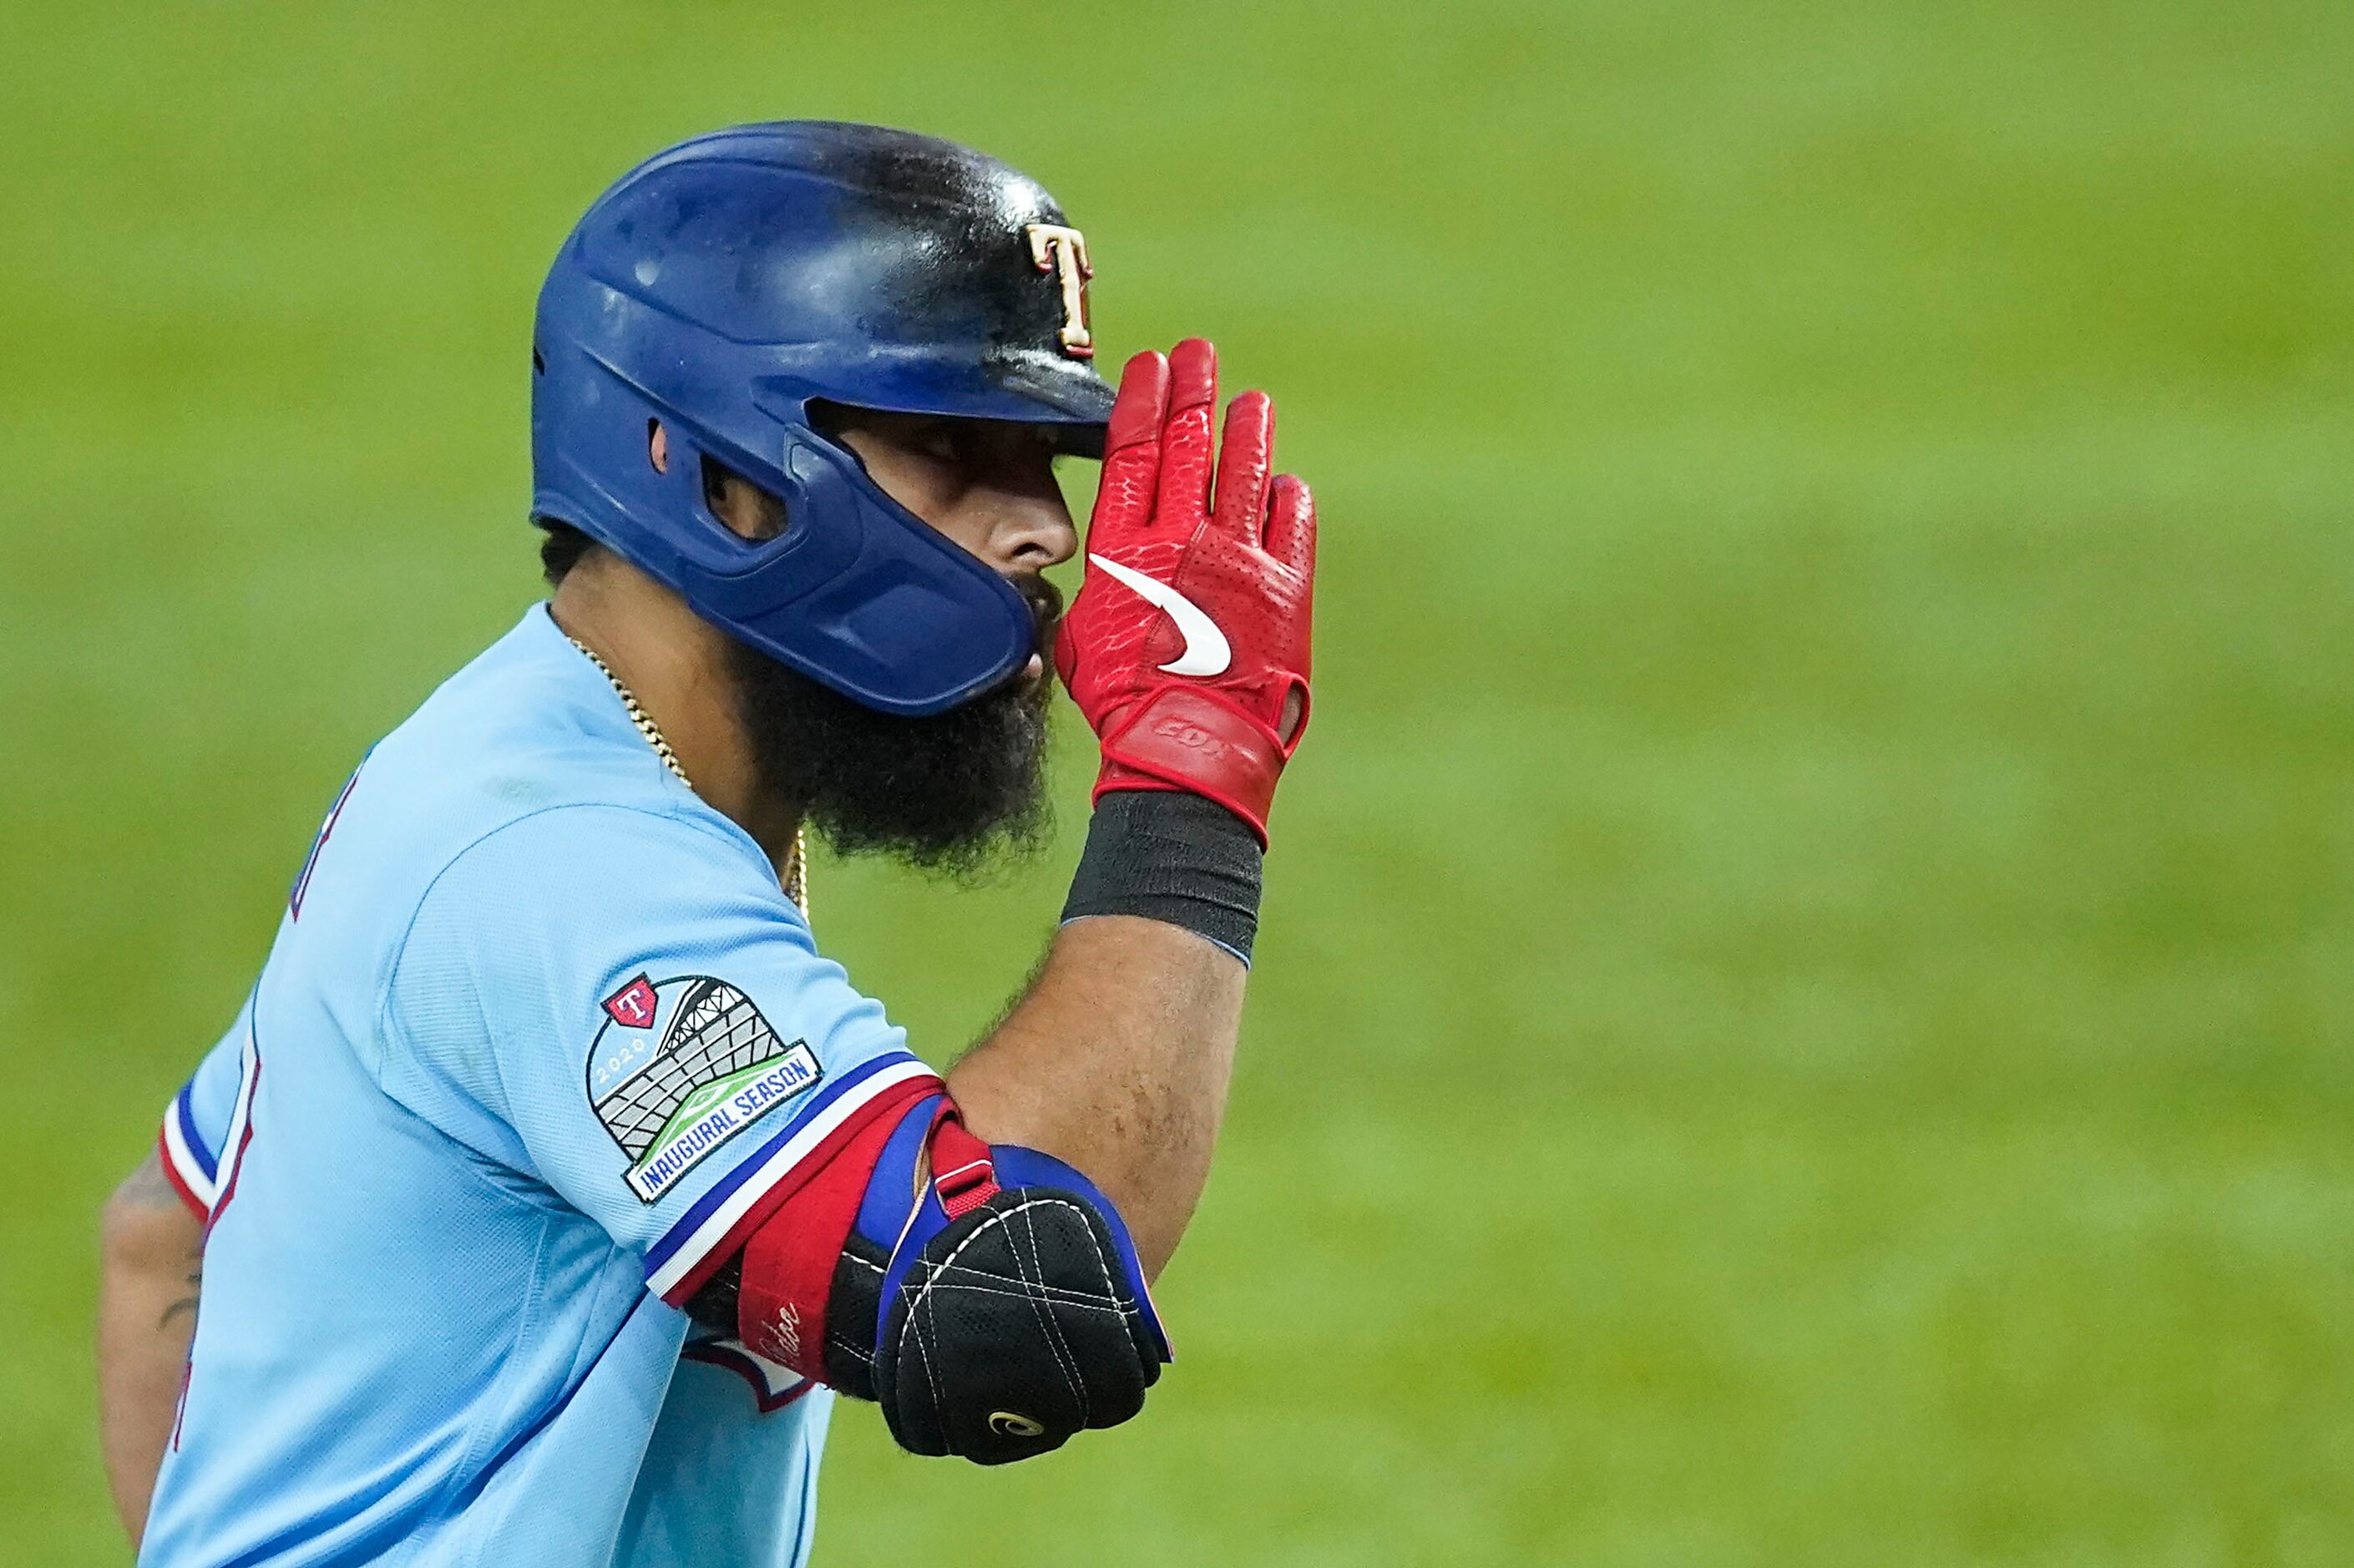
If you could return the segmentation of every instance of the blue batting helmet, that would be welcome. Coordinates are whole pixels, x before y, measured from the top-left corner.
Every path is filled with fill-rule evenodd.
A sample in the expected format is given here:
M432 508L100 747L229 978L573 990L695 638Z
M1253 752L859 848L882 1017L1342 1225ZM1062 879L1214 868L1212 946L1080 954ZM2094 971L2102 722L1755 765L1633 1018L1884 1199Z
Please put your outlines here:
M596 201L564 244L539 295L534 355L534 514L576 526L679 592L702 615L750 645L873 708L920 715L947 709L1018 670L1035 648L1035 623L1022 597L995 572L888 498L852 454L812 424L811 403L1066 427L1066 450L1098 454L1113 389L1095 372L1085 305L1086 245L1050 195L1027 176L971 149L905 132L833 122L789 122L737 127L689 140L639 164ZM707 510L701 478L706 456L783 500L787 526L771 540L743 540ZM664 427L668 460L659 471L648 453L651 421Z

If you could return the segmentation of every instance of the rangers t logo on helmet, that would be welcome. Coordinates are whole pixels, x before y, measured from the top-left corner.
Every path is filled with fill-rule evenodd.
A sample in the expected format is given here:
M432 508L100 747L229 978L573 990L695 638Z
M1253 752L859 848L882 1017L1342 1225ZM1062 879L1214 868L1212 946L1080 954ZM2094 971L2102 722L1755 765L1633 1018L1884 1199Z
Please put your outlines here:
M1076 357L1092 357L1094 351L1087 316L1087 282L1094 276L1083 235L1074 228L1035 223L1025 226L1033 263L1039 271L1055 273L1059 284L1065 317L1056 339L1066 352Z

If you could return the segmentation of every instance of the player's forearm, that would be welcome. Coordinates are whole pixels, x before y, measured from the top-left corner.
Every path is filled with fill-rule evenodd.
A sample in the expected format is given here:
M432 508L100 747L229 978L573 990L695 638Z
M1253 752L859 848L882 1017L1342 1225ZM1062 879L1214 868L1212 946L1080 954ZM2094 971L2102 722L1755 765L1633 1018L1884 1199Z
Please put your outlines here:
M1146 1273L1156 1274L1174 1250L1203 1190L1229 1082L1248 956L1254 942L1272 792L1307 721L1315 517L1307 486L1271 471L1274 414L1264 394L1246 393L1230 404L1214 465L1216 355L1206 340L1187 339L1167 358L1150 351L1129 359L1110 416L1082 588L1056 632L1055 669L1103 747L1087 845L1048 961L1014 1012L950 1075L950 1088L976 1134L1047 1150L1089 1176L1124 1214Z
M1063 1158L1101 1186L1129 1222L1148 1275L1157 1275L1173 1252L1204 1187L1231 1075L1246 970L1238 958L1194 932L1160 920L1114 915L1074 920L1062 927L1028 993L999 1027L949 1074L949 1088L973 1130L985 1140L1027 1144Z
M96 1327L101 1446L115 1507L134 1545L143 1531L157 1471L170 1435L196 1316L201 1261L202 1229L164 1176L157 1158L153 1154L111 1197L103 1217L103 1264Z

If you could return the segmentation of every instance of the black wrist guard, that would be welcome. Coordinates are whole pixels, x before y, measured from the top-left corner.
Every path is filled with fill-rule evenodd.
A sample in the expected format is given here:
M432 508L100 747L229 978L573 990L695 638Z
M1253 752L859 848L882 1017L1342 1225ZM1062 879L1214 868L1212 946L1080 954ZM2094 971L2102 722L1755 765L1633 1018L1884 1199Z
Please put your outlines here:
M1129 914L1189 928L1250 962L1261 892L1264 852L1251 826L1225 807L1197 795L1162 790L1115 790L1103 796L1091 821L1087 844L1061 918L1066 921L1088 916Z

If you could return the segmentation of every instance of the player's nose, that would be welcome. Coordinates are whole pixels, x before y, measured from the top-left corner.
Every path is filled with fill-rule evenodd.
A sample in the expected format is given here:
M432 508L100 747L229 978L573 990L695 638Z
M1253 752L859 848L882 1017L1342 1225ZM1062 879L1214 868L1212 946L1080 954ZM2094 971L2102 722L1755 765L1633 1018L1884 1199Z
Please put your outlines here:
M990 549L991 563L1002 572L1034 575L1068 560L1076 553L1078 536L1074 518L1057 488L1044 493L1003 494L991 532Z

